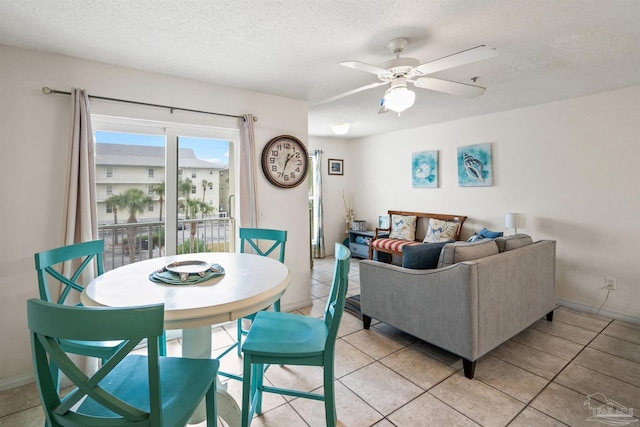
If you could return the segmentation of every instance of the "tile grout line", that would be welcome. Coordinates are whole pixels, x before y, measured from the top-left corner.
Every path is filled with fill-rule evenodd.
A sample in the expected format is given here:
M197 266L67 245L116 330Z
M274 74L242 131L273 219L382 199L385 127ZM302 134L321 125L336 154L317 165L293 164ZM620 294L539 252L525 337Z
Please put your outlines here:
M531 403L547 389L555 380L584 350L592 342L613 322L612 318L603 329L599 332L574 355L550 380L549 379L547 383L527 404L509 423L509 424L513 422L527 407L530 407ZM532 407L532 408L559 422L563 422L548 414L537 409ZM579 394L583 394L575 390L557 383L556 384L566 388ZM556 335L548 334L554 336Z

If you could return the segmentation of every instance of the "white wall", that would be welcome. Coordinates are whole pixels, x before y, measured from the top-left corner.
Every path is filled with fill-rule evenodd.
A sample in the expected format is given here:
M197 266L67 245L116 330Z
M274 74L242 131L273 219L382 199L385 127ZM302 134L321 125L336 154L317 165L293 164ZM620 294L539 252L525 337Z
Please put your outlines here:
M357 215L371 223L376 221L377 215L390 209L466 215L470 218L464 225L463 238L484 227L509 233L514 230L504 230L504 213L521 212L527 215L527 228L520 231L530 234L535 239L557 239L557 298L573 306L594 311L605 301L604 276L616 278L618 290L611 292L602 312L640 322L640 225L640 197L638 185L640 86L620 90L548 104L348 141L349 152L344 166L349 173L348 185L355 194ZM491 187L457 187L456 147L481 143L492 143L495 184ZM410 165L412 152L440 150L440 186L436 189L418 189L411 186Z
M31 357L26 324L25 300L38 296L33 256L35 252L61 246L64 191L66 176L70 120L70 97L61 95L45 96L40 92L43 85L68 92L72 86L87 89L90 94L239 115L251 113L260 119L255 125L256 147L256 167L260 169L260 154L265 143L274 136L287 133L307 142L307 103L303 101L217 86L200 82L56 55L44 54L0 45L0 167L1 199L4 206L0 211L0 291L2 295L0 302L0 390L29 381L31 374ZM262 213L259 223L260 227L288 229L286 261L294 280L282 300L285 308L299 308L310 304L308 193L305 185L289 190L278 189L268 184L259 171L258 181L259 207ZM179 112L172 113L159 109L135 107L113 102L95 101L92 105L92 113L123 116L134 114L140 118L211 125L229 126L229 119Z

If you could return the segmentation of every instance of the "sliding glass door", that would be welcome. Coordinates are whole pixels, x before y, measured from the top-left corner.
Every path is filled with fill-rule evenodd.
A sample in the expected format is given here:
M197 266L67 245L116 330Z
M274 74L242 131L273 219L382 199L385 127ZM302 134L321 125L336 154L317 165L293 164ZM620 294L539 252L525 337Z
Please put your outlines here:
M96 196L100 237L105 239L105 268L109 270L125 264L165 255L211 251L233 251L234 224L232 199L235 193L234 147L238 133L237 129L227 129L94 116L94 124L96 147Z

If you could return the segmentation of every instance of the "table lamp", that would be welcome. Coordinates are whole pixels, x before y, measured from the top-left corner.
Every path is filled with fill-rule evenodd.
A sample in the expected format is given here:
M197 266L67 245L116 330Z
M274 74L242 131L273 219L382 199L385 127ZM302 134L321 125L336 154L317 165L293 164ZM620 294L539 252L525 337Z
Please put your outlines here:
M507 229L511 228L515 228L515 234L518 234L517 228L525 228L526 224L526 218L525 214L519 213L505 213L505 226Z

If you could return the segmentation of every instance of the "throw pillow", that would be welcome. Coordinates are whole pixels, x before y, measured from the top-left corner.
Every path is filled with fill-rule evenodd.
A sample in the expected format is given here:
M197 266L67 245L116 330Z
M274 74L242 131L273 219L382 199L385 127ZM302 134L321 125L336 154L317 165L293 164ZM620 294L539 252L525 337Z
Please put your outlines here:
M416 216L392 215L391 222L391 231L389 237L393 239L407 240L411 241L415 240L416 220Z
M456 222L451 222L430 218L428 225L428 230L422 243L431 243L451 240L455 240L460 224Z
M445 244L453 242L453 240L448 241L407 246L403 247L402 267L413 269L436 269L442 248Z
M479 241L470 243L464 242L457 242L446 244L442 249L438 263L438 268L440 268L455 264L459 262L468 261L498 254L499 252L496 241L492 239L484 239Z
M487 238L490 239L494 239L503 236L503 232L496 232L488 230L484 228L478 232L473 234L468 240L467 238L467 242L472 242L480 240Z
M503 232L497 232L491 231L485 228L484 228L478 232L478 235L484 238L494 239L503 236Z
M507 251L520 248L528 245L533 243L532 239L529 235L523 234L517 234L515 235L497 238L496 241L498 248L501 253Z

